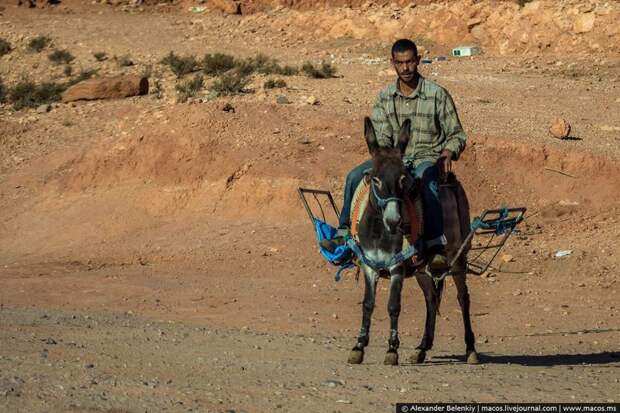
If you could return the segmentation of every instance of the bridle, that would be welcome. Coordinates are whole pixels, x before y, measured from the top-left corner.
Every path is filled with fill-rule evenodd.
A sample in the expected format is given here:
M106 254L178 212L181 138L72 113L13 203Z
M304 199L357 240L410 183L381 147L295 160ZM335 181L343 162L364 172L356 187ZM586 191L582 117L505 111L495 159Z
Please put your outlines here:
M374 198L381 212L383 213L388 203L394 201L400 203L401 205L405 202L401 197L393 197L383 198L377 193L376 186L371 178L370 182L371 191Z

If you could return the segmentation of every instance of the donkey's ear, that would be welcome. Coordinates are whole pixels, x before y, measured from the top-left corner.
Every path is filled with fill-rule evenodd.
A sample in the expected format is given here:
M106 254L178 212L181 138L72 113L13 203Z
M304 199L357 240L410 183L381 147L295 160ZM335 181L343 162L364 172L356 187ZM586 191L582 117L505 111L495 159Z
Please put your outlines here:
M400 129L398 137L397 147L402 155L404 155L410 139L411 119L406 119Z
M379 146L374 129L373 125L369 117L364 117L364 131L365 139L367 143L370 154L374 155L379 148Z

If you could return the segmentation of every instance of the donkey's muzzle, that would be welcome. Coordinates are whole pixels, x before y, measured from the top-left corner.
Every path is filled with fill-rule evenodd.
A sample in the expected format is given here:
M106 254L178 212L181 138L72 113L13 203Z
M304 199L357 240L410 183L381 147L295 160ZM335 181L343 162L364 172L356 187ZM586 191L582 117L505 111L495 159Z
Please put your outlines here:
M397 220L390 220L386 219L384 220L384 224L387 230L391 235L395 235L398 233L402 232L402 219L398 218Z

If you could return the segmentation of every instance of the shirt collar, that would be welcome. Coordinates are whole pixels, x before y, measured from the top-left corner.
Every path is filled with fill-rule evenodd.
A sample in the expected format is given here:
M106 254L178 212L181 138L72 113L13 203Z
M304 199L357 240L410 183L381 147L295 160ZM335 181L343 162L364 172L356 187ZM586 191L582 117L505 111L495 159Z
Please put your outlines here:
M400 90L398 86L398 78L391 86L391 94L394 96L398 95L402 97L412 99L418 97L423 98L421 99L426 99L426 95L424 92L424 84L425 80L423 76L419 75L418 85L412 94L406 97Z

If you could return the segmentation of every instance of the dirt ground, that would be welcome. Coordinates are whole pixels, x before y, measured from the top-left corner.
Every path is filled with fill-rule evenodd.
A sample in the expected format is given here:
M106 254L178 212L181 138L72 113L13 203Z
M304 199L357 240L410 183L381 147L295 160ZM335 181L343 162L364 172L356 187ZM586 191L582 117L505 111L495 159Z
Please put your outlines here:
M75 69L99 69L99 74L142 73L149 64L164 93L119 100L54 104L49 113L0 107L0 411L15 412L264 412L301 410L315 412L390 412L401 401L554 402L619 402L620 387L619 223L620 151L620 57L572 59L568 56L500 57L489 54L422 65L422 74L446 87L454 97L470 143L455 169L468 193L474 214L503 205L528 206L527 218L485 277L470 276L473 324L482 365L465 365L461 316L452 282L448 280L434 347L426 364L414 365L407 360L420 340L424 321L423 297L414 280L405 282L401 320L401 366L385 367L382 362L387 343L386 282L380 284L367 358L360 367L345 364L360 323L363 286L350 274L336 284L334 270L318 256L311 228L295 191L300 186L330 189L340 201L344 175L367 156L362 136L362 118L367 115L378 91L393 79L386 56L388 44L346 38L324 41L297 33L281 33L255 18L151 9L127 12L102 4L77 4L49 9L4 8L0 21L0 36L15 44L15 50L0 59L0 77L9 85L25 74L38 81L63 78L63 68L49 65L45 54L28 53L25 46L34 35L48 34L56 48L67 48L76 58ZM175 103L175 76L158 61L172 50L179 54L225 52L247 57L260 52L290 64L327 59L338 68L338 78L320 80L291 75L285 89L263 90L264 75L255 77L246 95L209 100ZM546 130L558 115L573 123L572 139L556 140ZM100 63L91 55L99 50L111 56L130 55L136 65L120 69L111 59ZM429 56L446 55L446 46L429 47ZM276 95L285 95L291 104L276 104ZM555 258L558 250L572 250L568 257ZM221 110L225 103L234 105L234 113ZM311 95L321 104L306 104Z

